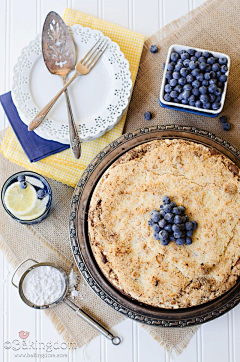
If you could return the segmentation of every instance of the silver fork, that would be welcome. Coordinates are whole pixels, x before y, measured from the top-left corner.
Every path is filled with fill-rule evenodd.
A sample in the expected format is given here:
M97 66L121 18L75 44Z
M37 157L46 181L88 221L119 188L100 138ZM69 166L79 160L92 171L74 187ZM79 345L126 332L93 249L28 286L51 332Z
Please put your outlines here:
M57 94L37 115L30 123L27 130L32 131L38 127L42 122L45 118L53 106L61 95L73 81L75 79L79 76L88 74L92 69L98 61L108 46L108 40L100 38L94 45L80 61L76 64L75 69L75 73L73 76Z

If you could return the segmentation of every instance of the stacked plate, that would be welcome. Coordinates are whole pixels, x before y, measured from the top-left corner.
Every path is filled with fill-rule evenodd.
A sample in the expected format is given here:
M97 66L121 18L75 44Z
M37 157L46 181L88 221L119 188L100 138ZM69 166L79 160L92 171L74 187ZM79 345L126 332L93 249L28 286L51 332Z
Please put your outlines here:
M77 61L81 59L94 44L100 36L109 40L109 45L96 66L87 76L81 77L69 87L69 92L75 121L82 141L90 141L98 138L111 129L118 123L129 102L132 88L132 81L128 62L118 45L99 31L77 25L73 25L70 29L76 45L77 57ZM60 77L50 74L45 65L42 55L41 41L41 37L39 34L28 46L24 48L14 69L14 73L12 93L13 99L22 120L27 126L37 114L58 92L62 87L62 82ZM69 144L69 137L68 120L66 103L63 95L58 101L49 113L48 118L34 131L41 137L46 139L60 142L65 144ZM71 77L72 73L68 75Z

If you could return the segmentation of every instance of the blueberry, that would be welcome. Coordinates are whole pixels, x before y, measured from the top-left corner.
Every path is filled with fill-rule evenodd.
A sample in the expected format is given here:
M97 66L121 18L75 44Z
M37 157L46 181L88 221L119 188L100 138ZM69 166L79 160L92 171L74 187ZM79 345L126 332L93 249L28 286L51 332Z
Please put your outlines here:
M204 80L204 75L201 73L199 73L196 77L197 80L201 82Z
M174 79L179 79L181 76L179 72L174 71L172 75Z
M189 72L187 68L183 68L180 70L180 74L184 77L186 77L187 76Z
M224 83L219 81L217 84L218 88L219 88L223 89L224 87ZM219 77L219 79L220 79L220 78Z
M188 230L192 230L193 229L193 225L191 221L189 221L185 223L185 229Z
M222 65L221 67L221 71L222 73L226 73L228 70L228 69L227 65Z
M188 67L189 65L190 60L189 59L185 59L183 62L184 67Z
M173 71L175 67L175 63L173 62L169 63L167 66L167 70L169 71Z
M204 79L202 82L203 87L204 86L208 86L209 82L208 81Z
M185 239L183 238L179 238L177 239L176 240L176 244L182 246L180 245L184 245L185 241Z
M176 224L180 224L182 221L182 217L180 215L176 215L174 218L174 223Z
M178 239L179 238L183 237L184 235L185 234L181 231L177 231L179 232L174 232L173 236L174 234L174 238Z
M46 193L44 189L40 189L37 191L37 195L39 199L43 199L45 197Z
M186 91L183 91L182 95L184 100L187 100L190 96L191 95L190 91L184 90Z
M208 72L204 74L204 78L207 80L210 80L211 79L210 72L209 74Z
M208 102L209 101L209 97L205 94L200 95L200 99L199 97L200 100L203 104Z
M198 58L198 61L201 63L205 63L205 67L206 65L205 61L206 61L205 57L202 56Z
M220 104L219 102L214 102L212 105L212 109L215 110L219 109L221 105Z
M186 52L186 50L183 50L179 51L179 54L181 55Z
M180 93L178 97L178 100L181 101L183 100L182 93Z
M179 99L178 98L174 98L173 101L173 102L178 103L179 103Z
M164 204L163 211L167 213L168 213L172 211L172 207L170 203L168 204Z
M201 64L200 62L199 69L201 70L205 70L206 66L206 63L202 62Z
M159 235L160 239L164 240L168 239L169 235L169 233L165 230L161 230L159 233Z
M170 80L171 79L173 74L172 71L167 71L165 77Z
M206 109L210 109L211 107L211 103L209 102L205 103L203 103L203 108Z
M196 68L196 65L194 61L190 61L189 64L189 68L192 70Z
M166 213L165 211L161 210L160 213L160 217L164 218L164 217Z
M222 124L222 126L223 130L228 131L231 129L231 126L229 122L226 122Z
M183 92L182 91L182 89L181 85L178 84L178 85L173 89L179 93Z
M162 240L160 241L161 245L165 246L169 244L169 239L165 239L167 240Z
M172 79L169 81L169 85L172 87L175 87L177 84L178 83L176 79Z
M174 202L171 202L170 204L172 207L173 208L177 206L178 205Z
M202 104L200 100L197 100L195 103L195 107L200 108L202 107Z
M155 232L153 236L155 240L160 240L159 232Z
M152 113L148 111L144 113L144 116L145 120L151 120L152 116Z
M174 215L173 214L169 212L170 213L166 213L165 218L164 216L165 220L166 220L170 223L173 223L174 219Z
M17 177L17 181L20 182L25 181L25 176L24 175L20 175Z
M212 71L209 72L210 76L211 79L215 79L216 77L216 72Z
M213 93L217 96L218 96L222 94L222 89L221 88L217 88L215 92Z
M167 221L165 219L161 219L163 220L160 220L158 224L159 224L160 228L164 228L167 224Z
M192 74L188 74L186 78L187 82L190 83L192 82L194 78L193 78Z
M221 100L221 96L216 96L216 102L220 102Z
M197 88L193 88L192 90L192 94L197 97L199 94L199 89Z
M162 197L162 200L163 204L170 204L171 202L170 197L165 195Z
M187 229L186 234L188 237L192 237L193 233L193 230L188 230Z
M196 51L195 53L195 57L200 58L202 55L203 54L199 51Z
M194 107L195 105L195 101L188 100L190 106Z
M213 65L215 62L215 58L214 57L210 57L207 59L207 63Z
M186 237L186 245L188 245L192 244L192 239L190 237Z
M164 89L166 93L170 93L172 90L172 88L170 84L166 84L164 88Z
M220 71L216 72L217 79L218 78L220 77L222 73Z
M209 72L213 69L211 69L211 65L209 64L207 64L205 70L205 72Z
M222 58L218 58L220 59L218 60L220 65L223 65L228 63L227 58L223 57Z
M184 214L185 210L185 207L183 206L179 206L178 209L180 210L181 214Z
M169 240L175 242L176 240L173 235L170 235Z
M172 225L171 224L167 224L164 228L164 230L165 230L170 233L171 233L172 229Z
M192 86L189 84L187 84L183 86L183 90L191 91L192 90Z
M195 54L195 50L193 49L188 49L186 50L188 54L189 53L191 56Z
M219 71L220 67L218 63L214 63L212 66L212 70L215 72Z
M163 98L164 98L165 101L170 102L171 100L170 94L168 93L166 93Z
M173 224L172 227L173 232L180 232L181 230L180 224Z
M186 219L186 221L189 221L189 217L185 214L184 216Z
M183 84L184 86L187 82L186 78L182 77L184 78L180 78L178 81L179 85L183 86Z
M173 213L177 215L180 215L181 214L181 210L177 207L174 207L172 210Z
M155 210L151 211L150 215L152 220L155 222L159 222L160 218L160 214L159 211Z
M211 103L215 102L216 98L217 97L213 94L209 94L209 100Z
M159 234L160 229L159 225L156 223L154 223L152 227L152 228L154 232L158 232Z
M193 230L195 230L196 229L198 225L196 221L191 221L193 225Z
M181 103L185 105L189 104L188 103L188 99L182 99Z
M175 52L174 51L171 55L171 57L170 57L172 61L176 62L178 60L179 56L179 54Z
M183 61L191 57L190 56L186 51L185 53L181 54L181 58Z
M207 88L205 86L201 86L199 89L199 92L202 94L206 94L207 92Z
M188 101L189 99L189 102L194 102L195 105L195 96L193 94L189 97Z
M196 68L197 69L193 69L191 73L192 75L196 77L196 76L200 74L200 70Z
M223 115L219 118L219 119L221 123L226 123L227 121L227 117Z
M206 51L201 54L206 58L212 57L210 56L212 55L208 52Z
M194 62L197 62L198 58L195 56L191 56L190 60Z
M148 224L149 226L153 226L154 222L151 218L149 221L148 219Z
M227 76L226 75L222 75L219 77L219 81L223 83L225 83L227 80Z
M175 67L175 71L179 72L183 67L183 63L181 62L177 63L177 65Z
M27 182L25 181L21 181L20 184L20 188L22 189L26 189L27 187Z
M165 61L163 64L163 71L165 68Z
M176 91L171 91L170 93L170 97L173 98L177 98L178 96L178 92Z
M155 45L151 45L150 50L151 53L157 53L158 51L158 47Z
M210 86L208 88L209 93L215 93L217 89L217 88L216 84L210 84Z

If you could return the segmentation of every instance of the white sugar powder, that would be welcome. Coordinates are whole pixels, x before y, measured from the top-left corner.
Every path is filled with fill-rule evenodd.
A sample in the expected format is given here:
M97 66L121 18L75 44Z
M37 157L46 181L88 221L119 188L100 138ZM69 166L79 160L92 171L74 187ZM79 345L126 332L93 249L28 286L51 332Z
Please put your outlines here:
M38 306L48 305L58 300L62 294L64 286L63 276L59 270L53 267L49 266L40 266L31 270L25 277L22 285L23 293L28 300L32 303Z

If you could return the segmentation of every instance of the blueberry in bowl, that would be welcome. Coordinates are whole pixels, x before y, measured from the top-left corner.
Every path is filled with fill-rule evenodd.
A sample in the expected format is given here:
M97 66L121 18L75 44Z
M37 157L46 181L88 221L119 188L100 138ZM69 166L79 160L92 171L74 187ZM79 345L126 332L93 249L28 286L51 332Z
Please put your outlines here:
M161 106L177 110L214 117L217 117L223 108L226 94L230 64L230 59L228 55L222 53L175 44L170 47L168 53L160 93L160 97L159 101Z

